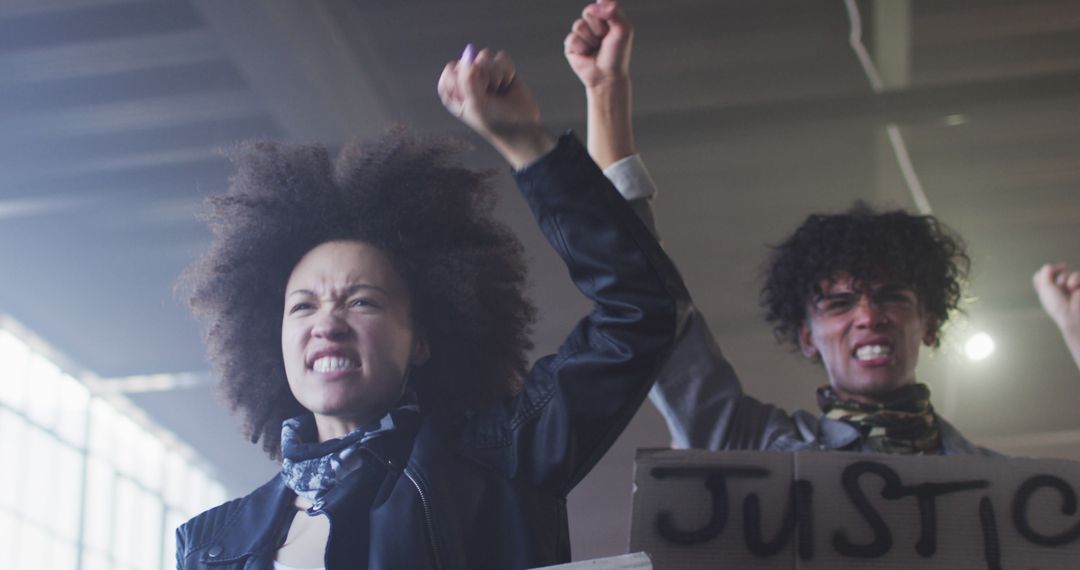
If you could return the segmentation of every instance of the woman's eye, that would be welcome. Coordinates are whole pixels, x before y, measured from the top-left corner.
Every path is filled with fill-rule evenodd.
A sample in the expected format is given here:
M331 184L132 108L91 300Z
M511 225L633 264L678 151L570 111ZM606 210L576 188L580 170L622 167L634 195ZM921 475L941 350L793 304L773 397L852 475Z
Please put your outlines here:
M369 299L365 298L355 298L349 302L349 307L359 307L378 306Z
M290 307L289 312L291 314L296 313L302 311L309 310L312 308L312 304L308 303L296 303Z

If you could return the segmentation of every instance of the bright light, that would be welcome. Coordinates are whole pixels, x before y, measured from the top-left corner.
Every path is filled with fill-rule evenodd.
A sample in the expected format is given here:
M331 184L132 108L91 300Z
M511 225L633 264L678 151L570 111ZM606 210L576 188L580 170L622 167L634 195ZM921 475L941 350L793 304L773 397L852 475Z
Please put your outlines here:
M970 360L975 361L980 361L991 355L995 349L995 342L987 333L980 332L971 336L967 341L965 345L965 353Z

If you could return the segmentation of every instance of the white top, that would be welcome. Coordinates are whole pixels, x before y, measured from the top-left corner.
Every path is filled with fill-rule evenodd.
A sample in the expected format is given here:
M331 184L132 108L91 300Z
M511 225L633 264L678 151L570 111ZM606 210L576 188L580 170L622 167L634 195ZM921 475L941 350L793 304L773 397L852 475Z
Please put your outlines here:
M296 504L298 508L285 541L278 550L275 557L274 570L324 570L325 551L330 531L329 519L323 514L312 516L305 511L299 509L311 506L306 500L298 497Z
M275 560L273 565L274 570L325 570L325 568L323 567L307 569L303 569L285 565Z

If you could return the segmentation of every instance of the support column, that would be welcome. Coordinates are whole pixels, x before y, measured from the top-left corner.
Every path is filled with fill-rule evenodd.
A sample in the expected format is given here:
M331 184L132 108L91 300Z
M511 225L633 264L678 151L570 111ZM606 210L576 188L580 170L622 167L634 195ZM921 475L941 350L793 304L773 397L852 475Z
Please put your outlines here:
M869 48L885 91L900 90L910 86L911 30L911 0L873 0L871 7L871 35ZM891 123L874 128L875 185L872 200L877 203L910 209L916 208L898 162L889 133L889 129L900 130L897 125Z

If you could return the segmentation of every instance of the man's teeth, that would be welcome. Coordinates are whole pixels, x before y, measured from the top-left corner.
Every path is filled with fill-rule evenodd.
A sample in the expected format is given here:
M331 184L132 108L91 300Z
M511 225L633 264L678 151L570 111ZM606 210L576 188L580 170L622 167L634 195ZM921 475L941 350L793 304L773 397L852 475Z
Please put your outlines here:
M313 364L313 370L316 372L330 372L355 369L357 366L356 362L349 358L337 356L324 356L315 360Z
M855 353L855 357L860 360L868 360L884 356L889 356L892 352L892 347L887 345L873 344L875 345L865 345L858 348Z

